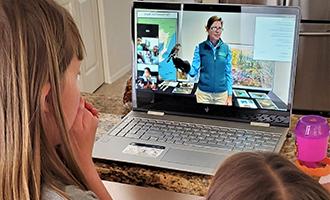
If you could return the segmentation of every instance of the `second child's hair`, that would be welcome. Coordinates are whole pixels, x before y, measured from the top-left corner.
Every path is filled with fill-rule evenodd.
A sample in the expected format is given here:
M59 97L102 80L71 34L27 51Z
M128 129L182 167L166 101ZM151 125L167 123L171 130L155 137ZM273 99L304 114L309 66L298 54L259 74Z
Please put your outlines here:
M330 194L316 181L296 168L291 162L277 154L271 153L264 153L242 152L234 155L228 158L218 170L211 185L207 196L207 200L330 200Z
M209 30L214 22L218 21L222 24L220 25L223 26L223 21L221 17L215 16L213 16L208 19L206 27L205 27L207 31Z
M63 76L73 57L83 60L84 47L77 28L70 14L60 6L51 0L1 0L0 5L0 137L0 199L41 199L41 186L45 185L65 196L63 185L75 185L83 189L87 188L86 181L80 168L74 158L69 139L60 100L63 87ZM44 114L41 109L41 90L46 83L50 85L50 92L47 98L51 111L54 112L55 122L58 128L62 143L63 153L56 151L49 141L45 131Z
M151 71L149 67L145 67L144 69L147 70L151 75Z

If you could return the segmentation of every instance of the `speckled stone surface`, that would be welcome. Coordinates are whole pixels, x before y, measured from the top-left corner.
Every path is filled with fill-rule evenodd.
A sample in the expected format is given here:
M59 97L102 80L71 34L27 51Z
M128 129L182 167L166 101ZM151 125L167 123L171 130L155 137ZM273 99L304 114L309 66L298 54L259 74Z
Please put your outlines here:
M202 196L206 195L209 186L211 182L212 176L184 172L159 168L141 165L111 161L103 161L105 162L96 161L95 163L98 171L102 179L112 181L129 184L147 187L153 187L170 191ZM119 122L122 117L129 111L121 104L114 105L118 107L113 109L114 102L119 100L108 99L105 97L86 97L97 108L103 112L113 113L115 114L109 114L101 113L99 127L97 133L97 138L111 129L112 126ZM292 161L295 161L295 147L294 136L292 132L300 116L293 116L292 121L292 125L290 131L282 149L281 149L280 154ZM109 101L108 103L104 103L104 101Z

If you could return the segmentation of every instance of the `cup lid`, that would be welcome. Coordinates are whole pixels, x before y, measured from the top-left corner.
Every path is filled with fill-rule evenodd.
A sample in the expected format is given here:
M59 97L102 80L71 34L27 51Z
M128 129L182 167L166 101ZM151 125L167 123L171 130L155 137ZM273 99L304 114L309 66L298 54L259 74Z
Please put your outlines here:
M298 136L312 138L318 138L325 137L329 136L329 126L326 118L316 115L305 115L307 116L302 116L299 120L295 129L295 134Z

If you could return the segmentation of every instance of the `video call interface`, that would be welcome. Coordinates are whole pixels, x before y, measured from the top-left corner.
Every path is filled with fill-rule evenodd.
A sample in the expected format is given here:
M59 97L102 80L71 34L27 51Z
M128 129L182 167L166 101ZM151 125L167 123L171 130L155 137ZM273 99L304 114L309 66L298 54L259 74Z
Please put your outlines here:
M196 98L197 103L214 104L256 109L281 110L285 111L288 109L291 72L292 65L296 19L294 15L249 13L211 12L189 11L174 11L137 9L135 15L135 59L137 72L135 79L135 88L139 91L145 91ZM206 29L207 21L213 16L221 17L222 23L213 23L210 30ZM220 36L219 42L214 44L210 42L211 34L217 34L216 38ZM231 96L230 103L225 101ZM202 42L205 46L201 46Z

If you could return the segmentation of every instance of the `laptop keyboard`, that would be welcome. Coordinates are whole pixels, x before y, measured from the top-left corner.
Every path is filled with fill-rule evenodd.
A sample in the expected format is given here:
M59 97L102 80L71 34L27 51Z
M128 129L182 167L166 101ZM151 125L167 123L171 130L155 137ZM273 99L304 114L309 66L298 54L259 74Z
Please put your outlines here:
M134 138L149 141L154 141L164 143L187 145L211 148L216 148L231 151L274 151L275 148L280 138L280 134L258 131L249 130L206 125L172 121L151 119L134 117L124 119L126 120L122 123L113 131L109 133L110 135L130 138Z

